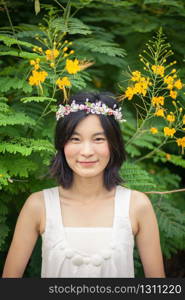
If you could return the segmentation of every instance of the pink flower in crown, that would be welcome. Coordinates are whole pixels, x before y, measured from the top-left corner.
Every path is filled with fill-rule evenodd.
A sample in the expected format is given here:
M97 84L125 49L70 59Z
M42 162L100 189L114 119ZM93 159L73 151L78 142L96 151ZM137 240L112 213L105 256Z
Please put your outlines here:
M108 115L113 115L113 112L112 111L108 111Z

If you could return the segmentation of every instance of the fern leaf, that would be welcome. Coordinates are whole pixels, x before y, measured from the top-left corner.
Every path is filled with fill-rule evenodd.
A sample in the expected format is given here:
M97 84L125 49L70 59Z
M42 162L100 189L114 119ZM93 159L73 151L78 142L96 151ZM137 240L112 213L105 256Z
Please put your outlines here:
M22 157L21 158L17 157L16 156L16 160L13 156L7 155L6 157L2 157L0 164L0 170L3 169L11 176L28 177L30 171L35 171L37 168L37 164L30 160L26 159Z
M57 18L51 22L51 27L58 31L63 32L67 32L71 34L78 34L87 35L92 33L89 27L80 20L76 18L69 18L67 23L63 18Z
M32 87L23 79L20 79L16 77L3 76L5 77L1 77L0 80L1 92L6 92L10 90L11 89L21 89L25 92L27 93L32 91Z
M29 125L35 125L35 120L34 120L28 116L21 112L14 112L12 111L11 113L5 114L0 113L0 126L15 125L19 124L22 125L28 124Z
M0 144L0 152L4 154L5 153L7 152L15 154L15 153L19 153L24 156L27 156L31 155L32 152L39 152L44 151L52 153L54 153L54 149L53 144L52 144L47 140L39 140L29 139L17 137L18 138L13 138L12 137L11 142L4 142Z
M25 103L32 102L43 102L45 101L54 102L58 101L56 99L47 97L31 96L32 97L27 97L20 99L20 101Z
M10 46L15 45L19 45L24 46L28 48L29 48L33 49L31 48L35 47L35 45L28 42L18 40L9 35L0 35L0 41L4 42L4 44L10 47Z
M149 175L146 171L141 169L140 167L135 165L128 162L125 162L121 168L120 171L120 173L124 181L126 181L126 183L127 187L143 191L146 191L156 187L155 183L151 175Z
M89 51L106 54L106 55L111 56L113 56L124 57L126 54L125 50L121 48L120 47L118 44L94 38L80 38L74 42L74 48L78 48L78 50L82 49L84 52L84 50Z

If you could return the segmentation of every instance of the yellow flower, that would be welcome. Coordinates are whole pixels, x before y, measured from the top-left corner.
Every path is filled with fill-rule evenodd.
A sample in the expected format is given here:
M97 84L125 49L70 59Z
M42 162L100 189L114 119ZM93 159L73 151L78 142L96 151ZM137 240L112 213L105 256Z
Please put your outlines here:
M131 78L132 81L139 81L141 77L141 73L138 71L133 71L132 74L133 76Z
M29 83L30 85L34 85L38 86L39 85L43 82L45 81L45 80L48 75L48 73L44 71L39 72L35 70L34 71L33 69L32 74L29 78Z
M184 125L185 123L185 114L183 117L183 121L182 119Z
M167 136L173 137L176 131L175 128L173 128L165 127L164 130L164 135Z
M171 155L168 153L166 153L166 159L169 160L171 159Z
M159 75L162 77L164 76L164 70L165 70L164 66L160 65L152 65L152 67L151 67L154 73L154 74Z
M164 117L164 109L162 108L158 109L156 109L155 115L158 116Z
M127 87L126 91L125 92L125 98L128 98L128 100L131 100L133 97L135 93L134 89L132 88L134 87Z
M176 139L176 141L179 147L180 145L182 148L182 154L184 154L185 142L185 137L181 138Z
M66 69L69 74L75 74L79 71L80 71L79 61L77 59L73 60L75 61L68 59L66 61Z
M167 89L171 89L169 90L173 89L174 79L172 76L165 76L164 79L164 83L168 84L167 85Z
M180 79L179 78L176 82L175 80L174 86L178 89L182 89L183 85Z
M35 64L34 67L35 70L38 70L40 68L39 64Z
M68 47L64 47L63 50L65 53L68 49Z
M35 65L36 64L35 60L30 60L30 65Z
M153 97L152 99L152 103L154 107L155 105L157 105L155 106L164 105L164 97L162 96L158 96L160 97Z
M177 96L177 92L173 90L170 90L170 97L174 99L176 99Z
M157 134L158 133L158 129L154 127L150 128L151 133L153 134Z
M60 89L64 89L65 85L67 87L69 87L71 86L71 83L69 79L67 78L69 77L62 77L64 78L59 78L56 82L56 83Z
M167 115L167 120L171 123L175 121L175 115L172 113L171 113Z
M56 49L48 49L45 51L46 57L46 59L49 60L53 60L58 57L59 53L60 52Z

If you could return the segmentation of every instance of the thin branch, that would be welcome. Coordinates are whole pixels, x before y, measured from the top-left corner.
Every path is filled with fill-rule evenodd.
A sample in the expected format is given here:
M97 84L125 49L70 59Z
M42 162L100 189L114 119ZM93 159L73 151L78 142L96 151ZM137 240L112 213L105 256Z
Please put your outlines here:
M10 25L11 28L14 36L15 38L16 39L17 39L15 30L14 29L13 23L12 23L8 8L7 7L6 2L3 0L2 1L2 3L6 12ZM21 52L22 50L19 44L17 44L18 47Z
M179 192L184 192L185 190L185 188L181 189L179 189L167 191L162 192L158 191L153 191L145 192L143 193L150 194L167 194Z

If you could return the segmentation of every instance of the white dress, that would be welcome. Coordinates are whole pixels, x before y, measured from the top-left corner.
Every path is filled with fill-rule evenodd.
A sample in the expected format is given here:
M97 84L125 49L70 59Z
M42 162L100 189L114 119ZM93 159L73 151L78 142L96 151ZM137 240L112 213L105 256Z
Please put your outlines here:
M61 214L61 210L58 187L51 188L43 190L46 213L46 220L45 231L42 235L42 262L41 277L44 278L77 278L81 277L85 278L92 277L104 278L102 277L113 278L129 278L134 277L134 263L133 258L134 238L129 216L129 209L131 190L117 184L114 202L114 212L113 227L64 227Z

